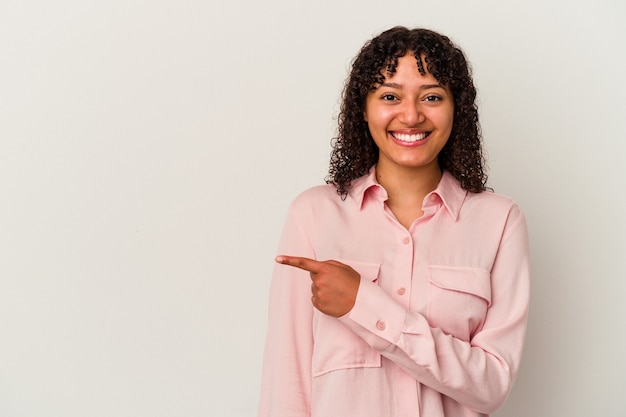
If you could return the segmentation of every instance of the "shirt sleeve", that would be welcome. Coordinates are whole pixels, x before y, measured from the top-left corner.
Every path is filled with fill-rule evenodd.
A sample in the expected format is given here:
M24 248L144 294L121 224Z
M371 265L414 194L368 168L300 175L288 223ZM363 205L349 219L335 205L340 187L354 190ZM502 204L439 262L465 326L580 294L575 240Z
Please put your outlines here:
M274 268L270 290L268 327L263 364L263 372L258 417L310 417L311 391L312 376L311 365L313 345L312 334L312 323L313 309L310 299L310 290L311 280L308 272L276 263ZM279 254L315 258L315 253L300 226L292 205L288 213L279 246Z
M469 341L458 339L429 324L427 317L400 305L375 283L362 279L353 310L339 319L384 356L391 360L423 384L479 412L490 414L503 403L511 388L520 363L527 322L529 295L529 254L526 222L521 211L516 207L509 217L491 272L491 304L488 308L483 326Z

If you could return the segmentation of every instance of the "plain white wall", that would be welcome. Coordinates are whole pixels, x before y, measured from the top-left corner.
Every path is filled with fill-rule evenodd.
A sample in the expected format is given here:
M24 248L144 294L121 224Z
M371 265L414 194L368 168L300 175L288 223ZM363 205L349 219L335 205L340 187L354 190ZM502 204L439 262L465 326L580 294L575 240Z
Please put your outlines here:
M523 366L512 395L497 417L626 416L626 341L624 321L626 314L626 196L625 141L626 8L622 1L387 1L294 1L106 0L0 1L0 417L105 416L255 416L272 260L288 202L302 189L324 181L340 93L351 60L366 39L393 25L423 26L446 32L464 48L474 67L490 169L490 185L520 202L529 220L533 263L531 315Z

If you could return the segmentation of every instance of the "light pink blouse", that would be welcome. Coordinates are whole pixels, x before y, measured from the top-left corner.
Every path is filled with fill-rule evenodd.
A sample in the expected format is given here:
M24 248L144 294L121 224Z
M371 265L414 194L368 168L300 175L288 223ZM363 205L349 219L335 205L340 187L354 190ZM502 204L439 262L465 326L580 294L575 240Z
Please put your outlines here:
M330 184L311 188L296 198L289 210L278 253L322 260L334 259L349 265L362 276L355 305L349 313L338 319L325 315L312 307L309 273L300 269L276 264L272 280L269 307L269 322L265 354L259 417L457 417L486 415L500 406L508 395L519 366L527 320L529 289L528 235L524 217L518 206L509 198L489 192L475 194L464 191L450 174L445 172L437 188L423 202L424 215L415 221L407 231L385 205L386 191L376 183L374 167L369 174L355 181L344 201Z

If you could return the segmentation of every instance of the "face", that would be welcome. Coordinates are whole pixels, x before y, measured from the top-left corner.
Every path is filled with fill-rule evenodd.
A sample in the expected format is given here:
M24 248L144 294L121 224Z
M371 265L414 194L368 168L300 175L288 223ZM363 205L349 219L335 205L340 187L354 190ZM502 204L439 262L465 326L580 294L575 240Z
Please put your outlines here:
M450 135L453 123L454 105L452 94L447 87L440 84L430 73L420 74L413 54L408 54L398 60L397 71L374 90L367 95L364 116L372 136L379 149L378 168L384 170L399 168L439 171L437 156L446 143Z

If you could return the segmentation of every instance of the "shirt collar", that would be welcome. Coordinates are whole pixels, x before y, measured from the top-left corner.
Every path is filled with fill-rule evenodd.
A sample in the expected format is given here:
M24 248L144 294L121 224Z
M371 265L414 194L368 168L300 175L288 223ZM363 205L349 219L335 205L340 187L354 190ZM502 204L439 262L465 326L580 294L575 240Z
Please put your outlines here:
M436 189L426 196L423 205L426 206L431 199L431 195L438 195L449 213L455 221L457 220L462 206L467 194L467 191L463 189L457 179L449 172L444 170L442 177Z
M423 203L424 209L434 200L431 196L435 195L439 197L452 217L456 221L466 196L468 192L462 188L459 183L449 172L444 170L442 177L436 189L426 196ZM349 189L348 193L355 201L360 209L362 208L365 200L371 194L376 193L381 197L383 201L387 199L387 194L383 187L377 182L375 170L376 166L373 166L366 175L354 180Z
M384 200L388 199L387 198L386 190L377 182L376 175L375 164L367 174L354 180L351 184L348 193L356 202L360 210L362 207L367 195L374 191L378 190L384 194Z

